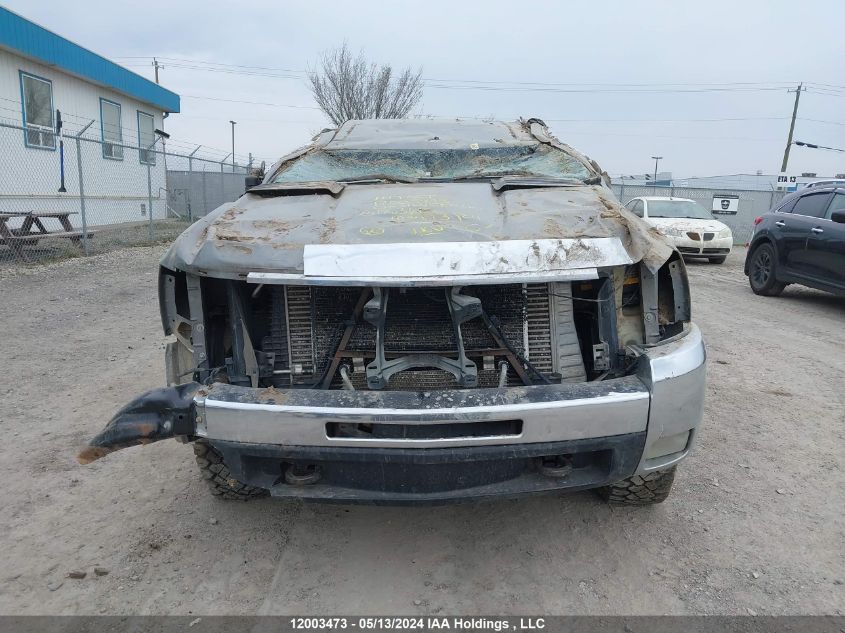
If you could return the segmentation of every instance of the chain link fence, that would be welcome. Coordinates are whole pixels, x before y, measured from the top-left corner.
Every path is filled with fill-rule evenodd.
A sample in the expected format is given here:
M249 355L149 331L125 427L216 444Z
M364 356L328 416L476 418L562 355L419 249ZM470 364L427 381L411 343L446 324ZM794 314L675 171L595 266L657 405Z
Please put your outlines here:
M775 206L784 197L785 192L772 190L768 191L660 186L627 185L621 182L612 184L613 190L623 204L636 197L651 196L667 196L691 199L700 203L708 210L712 210L714 198L738 197L738 208L736 213L716 212L714 217L731 228L735 244L744 244L749 241L753 233L755 218Z
M166 139L158 136L148 147L102 141L97 124L89 125L70 135L59 137L50 130L33 130L0 121L0 265L99 253L125 246L150 244L172 240L192 222L223 203L236 199L244 192L244 178L249 167L199 157L196 150L189 155L166 151Z

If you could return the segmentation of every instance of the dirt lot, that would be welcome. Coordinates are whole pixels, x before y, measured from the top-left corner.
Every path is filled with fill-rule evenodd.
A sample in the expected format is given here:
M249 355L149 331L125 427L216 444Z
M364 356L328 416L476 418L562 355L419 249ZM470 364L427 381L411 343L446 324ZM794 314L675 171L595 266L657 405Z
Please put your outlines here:
M37 268L0 271L2 347L6 379L0 389L0 426L6 436L0 459L0 613L53 614L139 613L148 614L358 613L797 614L842 613L845 609L845 476L844 299L794 287L775 300L753 296L741 272L742 248L724 265L691 264L695 318L706 335L709 354L709 399L697 452L680 469L673 496L660 507L610 510L590 493L432 508L328 506L262 500L245 504L214 500L205 490L188 447L171 441L120 452L85 468L74 463L74 453L130 396L163 383L163 343L155 300L158 248L129 249ZM66 577L76 569L87 572L83 580ZM109 572L96 576L95 565Z

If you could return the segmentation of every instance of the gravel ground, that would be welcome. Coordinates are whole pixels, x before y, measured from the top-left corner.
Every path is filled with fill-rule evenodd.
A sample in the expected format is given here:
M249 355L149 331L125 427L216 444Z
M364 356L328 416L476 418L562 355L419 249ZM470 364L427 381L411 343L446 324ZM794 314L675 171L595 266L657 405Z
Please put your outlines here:
M130 396L163 383L163 344L156 302L156 264L163 247L130 249L38 267L0 271L2 344L7 379L1 387L0 427L5 432L5 448L0 454L0 614L134 614L375 613L760 614L840 614L845 610L844 415L842 333L845 299L790 286L781 298L755 297L741 272L742 248L722 266L690 264L695 318L706 336L709 354L708 402L697 451L681 466L671 499L652 509L610 509L588 493L430 508L330 506L262 500L243 504L212 499L199 478L189 447L170 441L123 451L83 468L74 461L75 452Z

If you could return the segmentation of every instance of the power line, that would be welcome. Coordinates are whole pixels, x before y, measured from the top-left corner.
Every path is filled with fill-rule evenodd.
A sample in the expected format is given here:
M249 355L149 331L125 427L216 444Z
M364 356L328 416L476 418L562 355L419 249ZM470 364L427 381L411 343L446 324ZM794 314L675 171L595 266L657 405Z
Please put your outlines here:
M667 119L619 118L588 119L582 118L572 118L562 119L539 116L543 121L559 123L696 123L700 122L707 123L758 121L788 120L790 117L776 116L752 117L695 118L683 119ZM486 116L484 117L474 116L432 114L427 114L423 116L453 119L490 120L497 117ZM520 118L516 116L510 118Z
M779 142L779 139L769 138L735 137L693 136L689 136L649 134L637 134L604 132L582 132L570 130L566 132L568 136L580 135L593 137L598 136L621 137L650 138L660 138L684 140L713 141L717 141L721 142L728 141L738 141L759 142L772 143Z
M452 83L424 78L426 87L436 89L494 91L511 92L545 92L575 94L582 93L588 94L599 93L657 94L680 93L784 91L787 85L757 85L749 83L703 85L689 84L683 87L670 87L674 84L547 84L540 82L514 82L498 84L472 81L464 84L456 82ZM274 73L270 72L242 70L194 65L169 63L166 67L217 73L267 78L304 80L303 76Z
M828 91L824 89L814 88L807 88L806 91L815 94L838 97L845 97L845 92Z
M195 65L174 63L171 62L161 66L161 68L178 68L211 72L240 75L245 76L252 76L283 79L292 79L303 80L304 77L294 75L290 75L258 71L253 71L223 68L207 67Z
M845 126L845 123L832 121L798 117L798 121L805 121L819 123L834 125L841 126Z
M845 86L834 85L814 82L805 82L807 85L812 86L819 87L824 89L839 90L845 90Z
M180 95L182 98L187 98L234 103L239 103L253 105L257 105L277 107L287 108L320 110L320 108L315 106L292 105L288 104L282 104L267 102L258 102L242 100L230 99L198 95Z
M214 66L259 70L294 73L307 74L307 71L273 67L268 67L249 65L230 64L183 58L174 58L157 56L157 60L172 61L195 64L204 64ZM154 59L149 56L124 56L122 57L116 57L113 59Z
M540 88L518 87L470 86L434 84L427 84L426 88L457 90L475 90L501 92L535 92L577 94L621 93L630 94L657 94L680 93L711 93L734 92L750 92L783 91L786 87L750 87L746 88L738 87L730 87L718 88L714 87L692 88L647 88L643 89L609 88Z
M604 83L592 83L572 82L568 83L554 82L538 82L503 80L499 81L493 80L465 80L430 78L424 80L445 83L501 85L518 85L562 87L686 87L693 86L697 87L740 86L769 86L776 84L791 85L790 82L719 82L715 83L701 82L657 82L635 83L620 83L616 82Z
M757 121L760 120L786 120L790 117L736 117L732 118L715 118L693 119L556 119L542 118L547 122L587 122L606 123L621 122L644 123L674 123L705 122L709 123L722 122Z
M241 121L276 124L283 123L293 123L309 125L321 124L325 121L309 120L283 119L273 119L242 117L238 117L240 122ZM187 115L179 113L179 118L198 119L223 122L228 121L225 117L229 115L213 116Z
M837 148L815 144L799 141L795 141L794 144L798 146L801 146L814 149L820 149L845 153L845 149Z
M682 86L691 87L758 86L776 86L784 88L789 88L795 84L795 80L785 81L753 82L667 82L621 83L548 82L528 81L461 79L434 77L424 77L425 81L458 84L513 85L561 87L675 87ZM271 73L287 73L307 77L310 72L306 70L243 64L235 64L190 58L151 56L119 56L114 59L139 59L150 60L157 59L184 64L221 69L242 69L248 71L263 71ZM809 85L825 88L845 90L845 86L818 82L805 82Z
M795 82L661 82L639 83L572 83L499 80L455 79L423 77L424 82L433 82L429 87L448 89L514 90L559 90L563 92L706 92L784 90ZM171 67L217 72L289 79L307 79L308 71L285 68L232 64L185 58L155 57L170 62ZM123 56L115 59L153 59L153 56ZM640 91L636 88L648 88Z

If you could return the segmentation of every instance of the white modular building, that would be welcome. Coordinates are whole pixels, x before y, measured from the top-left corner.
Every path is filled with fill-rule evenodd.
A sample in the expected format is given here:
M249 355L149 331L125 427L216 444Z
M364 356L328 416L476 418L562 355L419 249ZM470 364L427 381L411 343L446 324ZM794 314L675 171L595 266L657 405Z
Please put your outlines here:
M166 165L162 151L164 117L181 109L179 95L7 9L0 6L0 213L49 212L69 212L72 224L79 227L84 213L89 227L166 217Z

